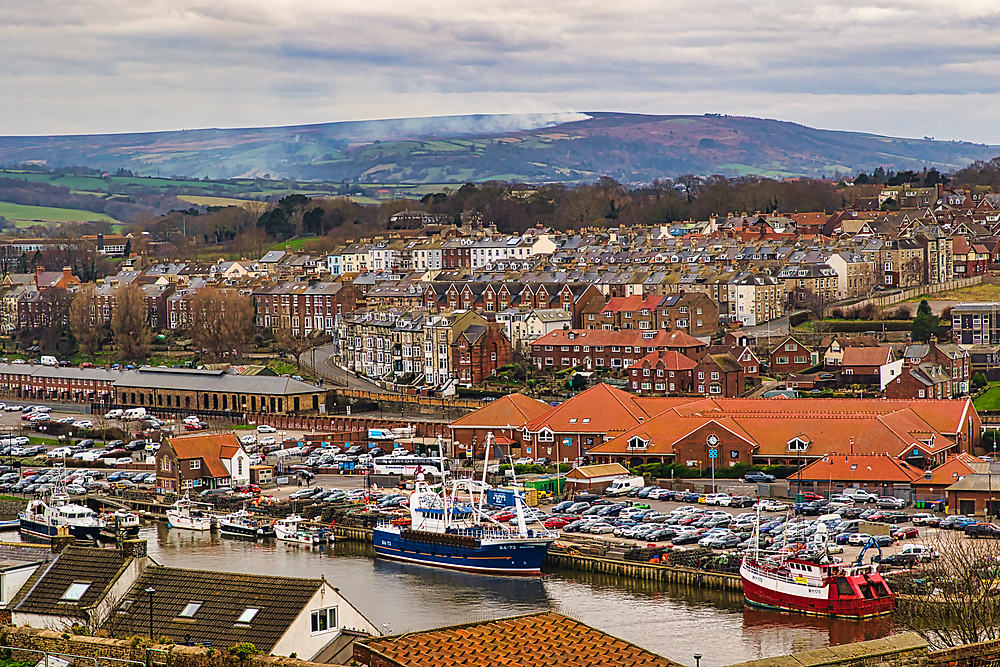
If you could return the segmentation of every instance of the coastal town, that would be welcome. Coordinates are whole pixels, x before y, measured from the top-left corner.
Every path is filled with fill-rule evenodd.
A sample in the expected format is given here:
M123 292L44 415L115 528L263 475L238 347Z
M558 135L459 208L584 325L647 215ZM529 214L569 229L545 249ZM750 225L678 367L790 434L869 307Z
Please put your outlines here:
M313 254L280 242L253 257L180 260L145 230L68 239L11 237L1 241L9 270L0 283L0 327L9 334L0 365L0 509L6 515L2 604L13 649L87 655L90 634L109 638L104 657L150 660L160 650L173 662L212 658L216 651L266 662L266 654L327 664L466 665L517 635L579 664L722 665L770 659L792 646L754 653L739 646L691 647L662 626L646 644L626 626L587 622L542 605L482 622L404 624L380 604L307 566L314 555L380 564L471 573L453 577L608 576L660 586L737 592L739 603L782 624L797 613L828 615L869 660L944 664L985 630L940 640L921 605L949 605L908 581L955 576L955 555L973 542L987 563L1000 536L1000 501L993 488L1000 374L1000 196L986 187L937 186L879 186L875 195L837 212L735 214L650 226L603 226L567 232L536 225L519 234L501 233L470 209L454 222L414 205L390 216L384 233ZM284 565L258 568L243 550L229 566L198 557L231 545L262 548ZM820 635L833 664L853 664L830 633ZM82 270L74 252L116 268L103 276ZM489 660L536 664L513 647ZM953 599L947 613L963 618ZM885 616L897 625L870 625Z

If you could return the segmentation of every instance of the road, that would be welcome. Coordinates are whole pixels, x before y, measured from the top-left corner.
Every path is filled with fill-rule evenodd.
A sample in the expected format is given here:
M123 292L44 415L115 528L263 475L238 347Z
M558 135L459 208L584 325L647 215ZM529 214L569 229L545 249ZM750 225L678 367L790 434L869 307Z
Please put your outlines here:
M382 393L390 393L380 387L357 376L335 363L334 350L334 345L317 347L300 355L300 360L303 365L312 368L313 358L317 367L312 370L320 376L332 380L336 386L345 386L350 389Z

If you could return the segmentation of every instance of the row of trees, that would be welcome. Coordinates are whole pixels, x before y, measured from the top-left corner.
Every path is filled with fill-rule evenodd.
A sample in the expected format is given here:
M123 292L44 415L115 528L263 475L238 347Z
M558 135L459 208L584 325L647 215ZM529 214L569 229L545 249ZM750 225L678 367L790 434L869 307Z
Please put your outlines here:
M240 294L234 290L207 288L196 293L188 300L189 316L187 331L197 348L216 358L229 357L238 359L243 357L254 329L254 310L251 298ZM144 359L149 356L153 335L148 323L148 309L142 287L133 283L121 287L115 292L114 305L108 325L111 338L120 356L126 360ZM92 357L100 350L104 329L100 301L94 285L84 285L73 298L68 309L67 322L81 354Z

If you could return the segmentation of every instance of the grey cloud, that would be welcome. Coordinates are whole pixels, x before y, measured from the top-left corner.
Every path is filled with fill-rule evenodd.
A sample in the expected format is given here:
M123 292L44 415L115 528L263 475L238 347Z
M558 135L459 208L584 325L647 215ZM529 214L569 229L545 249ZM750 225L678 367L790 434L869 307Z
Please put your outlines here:
M660 113L717 111L776 117L827 127L843 126L844 114L879 127L851 127L898 134L945 136L958 126L969 140L1000 142L1000 134L979 106L1000 92L994 72L999 56L993 33L1000 15L989 3L876 0L802 2L798 0L748 0L576 2L507 1L489 6L446 0L423 2L301 0L293 5L254 0L242 2L81 0L73 4L42 0L32 3L0 2L0 90L0 134L155 130L181 127L291 124L362 118L469 113L600 109ZM905 105L906 113L893 112L893 105ZM917 101L929 112L910 110Z

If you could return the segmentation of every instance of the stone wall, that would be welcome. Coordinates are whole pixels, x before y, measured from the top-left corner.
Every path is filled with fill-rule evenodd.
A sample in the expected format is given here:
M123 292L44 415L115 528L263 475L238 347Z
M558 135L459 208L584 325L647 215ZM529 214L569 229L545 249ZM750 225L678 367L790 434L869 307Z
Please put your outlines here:
M922 667L928 664L928 643L917 633L907 632L881 639L829 647L798 653L740 663L729 667L909 667Z
M207 648L195 646L191 647L172 644L150 644L148 639L137 637L133 639L114 639L101 637L81 636L34 628L6 626L0 630L0 645L11 648L13 659L36 662L41 656L16 650L23 649L97 658L98 667L124 667L120 662L101 661L100 658L113 658L117 660L135 661L145 665L177 667L320 667L320 663L275 656L255 656L243 663L231 655L226 647Z
M24 511L28 501L27 499L11 498L0 498L0 519L12 518L16 518L20 512Z

